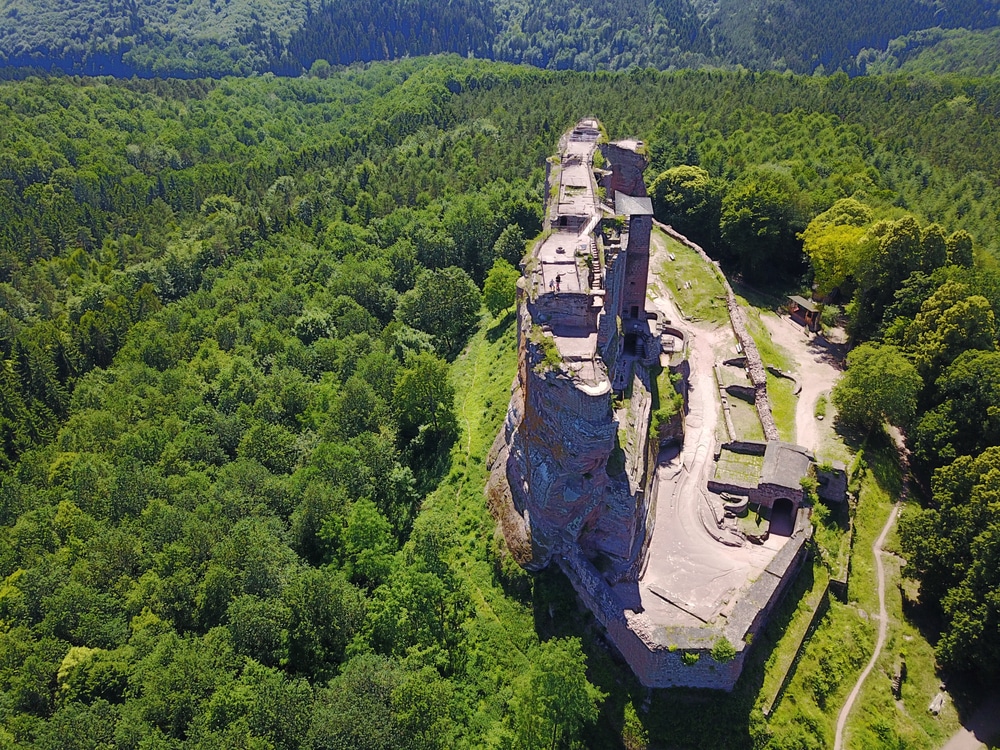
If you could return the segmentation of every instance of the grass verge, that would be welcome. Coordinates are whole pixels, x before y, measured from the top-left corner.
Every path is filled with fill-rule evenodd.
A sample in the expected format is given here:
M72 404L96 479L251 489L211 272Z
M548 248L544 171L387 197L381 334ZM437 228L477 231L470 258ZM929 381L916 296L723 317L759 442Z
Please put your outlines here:
M795 394L795 382L787 378L778 377L768 371L767 378L767 391L773 416L781 439L788 442L796 443L796 411L798 398Z
M900 491L900 473L891 447L867 445L859 458L859 500L853 516L855 532L847 604L833 601L802 651L787 689L769 721L768 730L774 747L831 747L837 715L874 647L877 625L878 603L873 546ZM958 725L953 706L949 705L936 719L927 712L927 706L939 686L932 647L903 616L898 584L901 560L888 553L883 559L887 575L886 594L890 628L886 646L847 723L846 747L854 749L909 748L924 750L940 747ZM897 659L905 651L908 673L899 703L891 695L889 681ZM817 541L833 546L845 538L831 529L817 528ZM839 556L842 551L824 551Z
M795 357L783 347L774 342L764 323L762 322L760 310L752 306L743 297L736 297L744 311L747 323L747 329L755 343L763 363L777 368L785 372L790 372L796 369Z
M724 287L714 270L706 264L698 253L669 237L660 230L654 227L651 240L674 256L674 260L666 259L656 271L684 316L719 324L728 323L729 319Z
M733 439L749 441L764 441L764 434L760 419L754 406L738 398L730 397L728 400L730 408L730 412L736 433Z
M889 628L885 646L857 701L846 726L845 747L850 749L911 748L922 750L941 747L960 725L953 705L950 701L938 717L932 715L926 710L940 683L932 647L914 625L907 621L902 612L902 599L898 583L903 560L892 551L898 548L894 531L887 542L883 560L886 576L886 600ZM852 599L869 612L878 612L874 564L871 547L899 493L901 478L894 454L888 447L867 447L861 455L867 469L855 518L856 530L850 589ZM902 684L900 701L896 701L892 695L890 681L901 656L906 659L907 677Z
M715 479L719 481L754 486L759 480L764 461L763 456L737 453L729 450L723 450L715 467Z

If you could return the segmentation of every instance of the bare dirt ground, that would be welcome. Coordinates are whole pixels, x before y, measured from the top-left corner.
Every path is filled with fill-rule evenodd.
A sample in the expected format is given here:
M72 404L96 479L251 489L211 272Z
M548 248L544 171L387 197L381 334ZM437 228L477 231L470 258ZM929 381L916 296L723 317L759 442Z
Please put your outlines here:
M987 698L974 713L963 722L963 728L956 732L945 745L943 750L978 750L985 747L990 742L995 742L1000 735L1000 693L995 693Z
M830 338L812 334L786 316L761 311L761 318L775 342L788 351L797 363L795 375L801 387L796 409L796 442L814 452L822 452L823 441L832 437L832 408L822 422L816 419L815 410L818 399L823 395L827 396L841 374L843 356L846 347L844 335L831 334Z
M774 535L765 545L725 546L709 534L700 515L707 504L704 494L712 464L717 422L721 417L721 405L713 371L715 361L736 355L736 340L730 326L684 323L657 275L651 272L663 263L662 248L655 246L651 265L650 284L654 292L650 305L684 331L688 337L690 374L684 443L680 453L663 456L658 467L654 492L656 496L655 524L648 564L642 576L638 592L643 608L655 623L696 626L712 619L728 604L734 603L736 593L761 572L788 539Z

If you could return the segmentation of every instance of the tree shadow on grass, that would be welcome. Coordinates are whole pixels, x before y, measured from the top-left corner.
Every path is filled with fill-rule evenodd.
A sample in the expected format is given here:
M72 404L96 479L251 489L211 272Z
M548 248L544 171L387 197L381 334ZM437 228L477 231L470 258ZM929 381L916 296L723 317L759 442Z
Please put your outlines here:
M766 628L757 636L735 689L731 693L700 689L650 689L641 685L602 627L579 600L571 584L558 567L553 565L533 577L533 601L535 630L542 640L557 637L580 637L587 655L588 679L607 695L598 722L586 743L589 748L622 748L623 737L636 747L730 748L737 750L754 748L754 735L764 731L763 715L757 706L764 679L765 664L791 622L799 602L814 583L812 566L808 560L799 575L774 611Z
M887 433L883 430L877 430L868 435L861 447L863 460L877 482L889 495L894 500L900 497L904 487L903 482L904 478L903 471L898 450Z
M511 308L510 310L486 329L486 337L489 342L494 343L502 337L509 329L513 324L516 319L516 308Z
M779 308L787 303L787 294L797 293L797 286L790 280L782 280L782 283L764 288L751 286L741 281L730 280L733 290L738 296L742 297L754 307L777 312Z

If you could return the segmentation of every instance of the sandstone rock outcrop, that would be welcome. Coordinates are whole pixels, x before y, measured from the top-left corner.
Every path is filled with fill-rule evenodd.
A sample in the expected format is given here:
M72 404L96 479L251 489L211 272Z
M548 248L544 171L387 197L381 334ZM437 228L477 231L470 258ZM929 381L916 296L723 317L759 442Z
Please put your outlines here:
M597 123L585 120L563 139L560 160L549 167L550 194L556 198L547 208L547 234L527 257L518 290L519 366L505 425L490 456L491 479L486 491L515 559L529 569L541 569L564 545L576 545L591 559L603 555L614 565L626 565L637 557L645 537L645 502L650 484L649 397L648 363L658 363L659 346L649 327L645 306L651 210L642 180L645 157L625 147L607 144L605 178L613 185L610 197L632 213L619 216L600 202L592 163L598 137Z

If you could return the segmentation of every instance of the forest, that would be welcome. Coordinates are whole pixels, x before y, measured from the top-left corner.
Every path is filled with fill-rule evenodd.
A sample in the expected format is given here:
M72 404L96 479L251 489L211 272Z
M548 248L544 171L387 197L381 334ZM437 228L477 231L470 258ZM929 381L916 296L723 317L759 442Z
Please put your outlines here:
M902 541L939 631L937 657L944 668L990 684L1000 671L996 556L1000 380L995 313L1000 300L998 191L1000 84L996 79L830 76L716 71L577 73L438 56L327 72L322 75L212 80L36 78L0 84L0 716L0 739L9 747L149 748L640 747L651 741L703 747L807 747L801 730L768 729L754 697L741 692L716 727L693 723L684 696L640 719L644 693L599 643L556 574L527 575L507 557L482 500L485 454L504 417L514 365L513 268L541 227L544 162L562 132L583 114L599 114L613 137L640 136L648 143L650 190L658 217L703 243L734 277L773 289L817 288L839 300L856 346L835 400L842 429L863 444L890 423L907 434L918 500L903 520Z
M992 54L978 33L1000 26L1000 4L995 0L841 0L820 4L799 0L630 0L615 4L613 14L595 0L551 0L542 4L517 0L398 0L374 4L353 0L145 0L79 0L5 0L0 35L0 63L10 67L94 75L196 77L263 73L296 76L318 64L317 72L354 63L444 53L531 65L556 70L624 70L631 67L666 69L708 66L807 73L843 71L853 74L893 68L940 36L950 41L944 56L929 49L919 67L956 73L951 60L963 56L975 59Z

